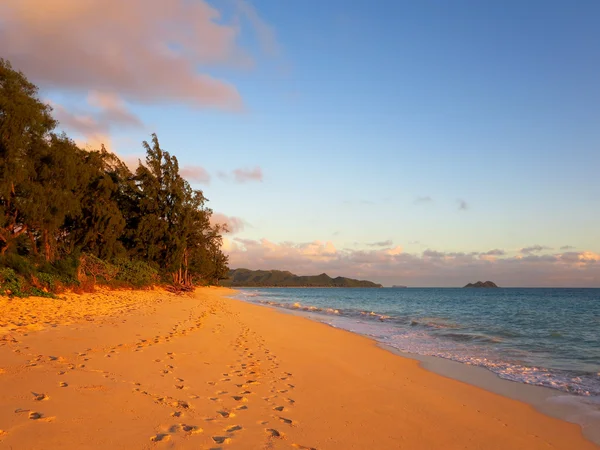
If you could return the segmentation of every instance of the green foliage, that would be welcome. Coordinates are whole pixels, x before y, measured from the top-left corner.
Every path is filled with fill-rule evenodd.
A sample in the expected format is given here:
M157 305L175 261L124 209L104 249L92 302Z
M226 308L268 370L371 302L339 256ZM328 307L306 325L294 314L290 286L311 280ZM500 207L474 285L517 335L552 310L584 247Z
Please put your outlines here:
M26 295L24 291L24 280L22 276L17 275L15 271L10 268L6 267L4 268L0 268L0 295L5 295L9 296L22 297Z
M4 282L12 294L30 292L43 295L69 285L122 282L135 286L145 286L160 281L159 270L163 279L188 288L195 283L217 283L228 275L227 256L222 253L222 228L210 224L211 210L205 206L207 201L202 191L194 190L180 174L177 158L161 148L157 136L153 134L151 143L143 142L146 158L133 174L118 158L103 147L96 151L81 150L67 135L54 133L56 123L51 114L51 108L39 100L36 87L20 72L13 69L8 61L0 59L0 268L10 269Z
M57 289L59 282L60 284L60 279L55 275L47 273L42 272L38 272L36 277L40 285L44 288L53 293Z
M126 259L127 258L119 258L114 260L114 264L119 271L115 279L121 281L136 287L143 287L152 285L158 281L158 271L145 262Z
M92 277L94 284L100 279L106 282L111 282L118 274L119 268L91 254L82 254L79 267L80 275L82 274L87 277Z
M34 264L28 259L20 255L12 253L9 253L0 257L0 266L12 269L16 273L21 275L27 277L31 276L36 270Z

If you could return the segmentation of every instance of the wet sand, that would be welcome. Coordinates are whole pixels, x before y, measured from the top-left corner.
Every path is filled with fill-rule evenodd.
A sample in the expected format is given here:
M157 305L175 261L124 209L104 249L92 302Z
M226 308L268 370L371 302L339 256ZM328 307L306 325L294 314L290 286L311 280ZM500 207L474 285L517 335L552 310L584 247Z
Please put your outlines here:
M0 449L103 449L108 448L249 449L598 449L582 437L579 426L540 414L529 405L422 369L417 361L392 354L366 338L300 317L226 298L233 290L203 287L191 295L178 296L161 290L108 292L67 296L61 300L0 298Z

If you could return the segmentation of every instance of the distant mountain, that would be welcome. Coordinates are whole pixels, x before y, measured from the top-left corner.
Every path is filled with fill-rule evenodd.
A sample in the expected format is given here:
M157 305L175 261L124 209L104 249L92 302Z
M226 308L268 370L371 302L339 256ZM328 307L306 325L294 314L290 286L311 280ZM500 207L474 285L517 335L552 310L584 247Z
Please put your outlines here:
M463 288L498 288L498 287L494 282L490 281L483 282L479 281L475 283L469 283Z
M313 276L298 276L288 271L270 270L252 270L242 268L230 270L228 278L222 281L222 286L239 287L332 287L361 288L365 287L372 288L381 288L382 285L363 280L358 280L342 277L332 278L324 273Z

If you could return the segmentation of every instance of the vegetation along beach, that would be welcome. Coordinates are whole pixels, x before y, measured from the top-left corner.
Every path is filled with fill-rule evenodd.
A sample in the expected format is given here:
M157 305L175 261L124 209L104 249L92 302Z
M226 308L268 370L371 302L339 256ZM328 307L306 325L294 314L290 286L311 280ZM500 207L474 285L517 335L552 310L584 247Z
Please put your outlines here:
M600 134L599 129L600 3L583 0L532 0L425 2L198 0L1 0L0 5L0 450L140 449L271 450L600 450Z

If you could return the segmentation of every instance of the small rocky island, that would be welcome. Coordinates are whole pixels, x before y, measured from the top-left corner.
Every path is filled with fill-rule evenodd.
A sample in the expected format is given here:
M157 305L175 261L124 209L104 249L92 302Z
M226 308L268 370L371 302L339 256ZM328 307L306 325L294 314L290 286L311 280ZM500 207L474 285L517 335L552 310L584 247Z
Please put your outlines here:
M468 284L463 287L465 288L498 288L498 287L494 282L490 281L487 281L483 282L479 281L475 283L468 283Z

